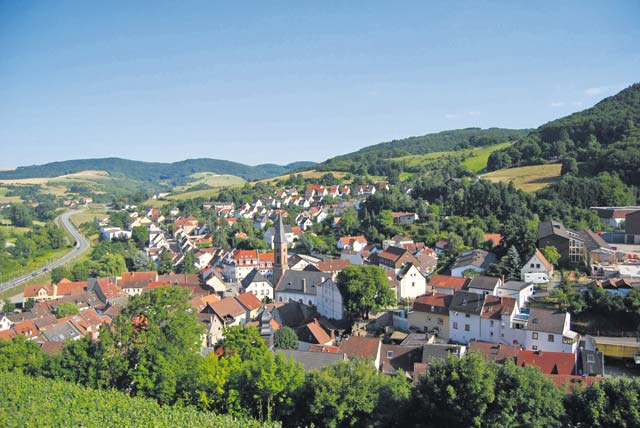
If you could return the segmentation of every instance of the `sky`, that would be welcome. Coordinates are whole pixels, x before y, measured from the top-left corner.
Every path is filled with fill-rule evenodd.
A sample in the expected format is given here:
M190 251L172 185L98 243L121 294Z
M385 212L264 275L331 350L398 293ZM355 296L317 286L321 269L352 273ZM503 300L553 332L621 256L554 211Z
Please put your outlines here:
M213 1L0 1L0 167L14 167L62 160L114 156L147 161L172 161L202 157L225 159L253 165L270 162L282 164L300 160L319 161L381 142L450 129L477 127L530 128L589 106L640 80L640 3L636 1L403 1L254 1L223 2Z

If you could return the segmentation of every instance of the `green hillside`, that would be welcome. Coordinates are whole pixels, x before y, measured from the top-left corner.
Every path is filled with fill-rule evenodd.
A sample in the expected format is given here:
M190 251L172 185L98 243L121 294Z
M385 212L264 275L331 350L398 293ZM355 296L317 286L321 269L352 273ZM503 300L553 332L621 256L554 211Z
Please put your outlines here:
M311 162L297 162L287 165L264 164L255 166L250 166L243 164L224 160L203 158L199 159L192 159L171 163L149 162L136 161L118 158L99 158L62 161L39 165L18 167L14 170L6 171L0 171L0 180L56 177L88 170L99 171L106 171L110 174L144 182L164 182L170 185L184 184L190 175L199 172L213 172L219 174L239 176L248 181L271 177L286 174L294 170L309 168L315 164Z
M377 161L416 155L424 155L432 153L457 151L459 150L490 146L515 140L527 135L531 130L518 130L498 128L483 129L479 128L467 128L458 130L453 130L396 140L366 147L358 151L332 158L316 166L317 169L347 171L364 162L373 163Z
M520 139L510 147L492 154L489 159L488 170L495 170L517 166L532 165L560 161L579 165L579 173L584 176L591 176L603 172L612 172L618 174L627 184L640 185L640 84L634 84L615 95L602 100L593 107L550 122L543 125L526 137Z
M8 428L65 427L121 427L150 428L211 427L222 428L280 426L276 424L265 425L250 419L239 419L229 416L202 412L186 407L178 407L162 406L152 400L140 398L133 398L121 392L106 390L94 390L66 382L28 376L16 373L0 372L0 382L3 386L4 397L0 402L0 426Z

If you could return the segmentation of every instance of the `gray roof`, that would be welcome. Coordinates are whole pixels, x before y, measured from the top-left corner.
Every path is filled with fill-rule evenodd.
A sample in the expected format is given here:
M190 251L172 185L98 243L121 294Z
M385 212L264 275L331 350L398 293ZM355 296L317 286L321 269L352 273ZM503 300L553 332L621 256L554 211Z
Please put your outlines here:
M484 269L488 269L489 265L497 263L497 259L495 255L484 250L474 249L466 252L457 257L453 266L452 269L470 265L478 267Z
M317 352L294 350L277 350L276 352L283 354L287 358L293 358L297 363L301 364L305 371L317 370L332 365L334 365L346 360L346 355L342 353Z
M480 315L481 313L485 298L484 294L475 293L466 291L456 291L449 307L449 311Z
M287 244L286 234L284 226L282 221L282 217L281 213L278 217L278 221L275 226L274 243Z
M465 352L465 347L459 345L437 344L425 344L423 347L423 351L422 362L425 363L438 359L446 359L452 356L460 358Z
M498 281L500 281L500 278L480 275L472 278L468 284L467 288L474 288L489 291L493 291L497 285Z
M583 240L588 251L592 251L599 248L609 248L609 244L604 241L601 236L589 230L578 231L579 236Z
M581 373L579 374L590 376L604 376L604 356L603 352L593 350L589 350L581 349L580 356L580 365Z
M55 342L56 341L65 341L81 336L81 332L76 329L71 322L67 321L67 322L57 324L49 327L41 333L49 341Z
M270 284L271 284L260 272L260 271L254 268L241 282L243 287L245 288L249 287L252 283L257 282L266 282Z
M305 271L300 271L287 270L283 274L276 287L276 292L301 293L301 294L316 295L317 293L317 287L323 283L331 277L331 275L323 272Z
M539 238L540 239L553 235L556 235L564 238L569 239L567 231L562 223L551 220L540 222L538 230Z
M532 284L526 283L521 281L509 280L503 286L504 289L518 291L522 290L526 288Z
M530 317L525 329L531 331L537 331L558 334L562 334L564 330L564 324L567 313L559 310L539 308L532 307L530 311Z

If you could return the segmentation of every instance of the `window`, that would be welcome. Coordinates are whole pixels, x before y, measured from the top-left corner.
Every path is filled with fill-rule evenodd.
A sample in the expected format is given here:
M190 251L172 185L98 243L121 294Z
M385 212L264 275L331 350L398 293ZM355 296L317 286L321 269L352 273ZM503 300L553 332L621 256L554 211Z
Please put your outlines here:
M415 282L412 282L412 287L415 287Z
M588 354L587 357L587 362L593 363L594 361L595 363L595 358L593 354Z
M536 332L532 332L532 339L537 340L538 338L538 333Z
M466 332L470 331L470 326L469 324L465 324L465 331L468 331Z
M553 334L549 334L548 337L548 342L554 342L554 336Z
M453 322L453 329L458 329L458 324L457 322Z
M532 262L530 265L530 268L534 268L534 264Z
M494 322L492 319L490 322L490 326L493 327L494 326Z
M387 351L387 359L389 359L393 358L393 351Z
M574 341L570 338L568 338L564 337L563 340L563 344L572 344L573 342Z
M470 315L469 314L465 314L466 319L467 318L470 318Z
M538 264L540 263L536 264L536 268L540 268L540 264Z
M533 351L538 350L538 347L535 345L533 345L532 348Z
M494 332L490 332L490 336L493 336L494 334Z

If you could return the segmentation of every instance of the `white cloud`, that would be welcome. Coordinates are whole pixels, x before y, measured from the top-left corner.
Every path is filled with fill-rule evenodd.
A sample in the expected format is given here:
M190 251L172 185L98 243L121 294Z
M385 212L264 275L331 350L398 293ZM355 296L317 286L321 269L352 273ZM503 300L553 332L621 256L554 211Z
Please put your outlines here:
M549 106L554 108L561 107L565 105L565 103L561 101L550 102Z
M458 114L454 114L448 113L450 114L445 114L445 116L443 116L447 119L451 119L458 118L461 116Z
M607 87L592 87L585 90L584 89L584 93L589 96L595 96L601 94L606 90L607 90Z

